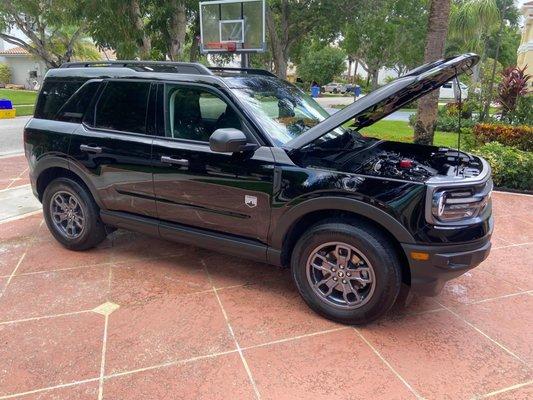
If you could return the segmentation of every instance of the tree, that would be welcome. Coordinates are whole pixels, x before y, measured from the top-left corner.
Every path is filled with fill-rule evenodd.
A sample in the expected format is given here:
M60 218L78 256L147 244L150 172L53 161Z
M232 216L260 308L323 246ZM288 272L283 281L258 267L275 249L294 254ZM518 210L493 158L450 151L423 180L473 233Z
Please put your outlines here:
M499 57L501 46L502 40L502 36L505 26L507 17L514 7L514 0L498 0L499 17L500 19L498 32L496 38L495 50L493 66L489 86L487 99L486 100L480 118L481 121L483 121L489 116L489 112L492 100L493 99L492 94L495 82L497 65Z
M436 61L444 56L450 13L451 0L431 0L428 23L428 27L424 57L425 63ZM419 100L418 107L417 116L414 128L414 139L415 143L428 145L433 143L433 139L438 108L438 91L434 91Z
M46 1L38 0L1 0L0 5L0 39L23 48L36 57L42 59L48 68L59 67L62 63L70 61L74 54L76 48L84 38L87 22L83 15L83 1L67 0ZM28 39L22 39L8 33L14 28L19 29Z
M168 58L174 61L183 61L191 57L197 60L198 54L194 52L186 52L190 48L188 44L196 40L195 36L187 35L189 26L197 32L198 1L188 0L91 0L85 12L89 15L90 26L89 27L91 35L100 47L109 47L115 49L119 58L162 59Z
M346 55L342 49L329 46L330 45L320 48L316 45L310 47L310 51L305 54L301 59L297 67L298 74L301 79L306 82L310 82L315 81L321 85L325 84L333 80L333 78L343 72L345 68L345 63Z
M373 89L377 88L379 71L382 67L395 68L400 75L406 70L414 67L419 64L423 57L423 41L427 19L427 9L424 0L377 0L369 7L362 7L356 13L353 21L346 24L343 30L343 40L340 46L368 73Z
M492 65L492 72L489 79L489 84L485 85L487 93L483 93L484 103L480 113L480 120L484 120L488 115L493 95L498 63L509 66L516 60L516 51L519 45L518 23L520 18L519 12L513 0L459 0L454 3L451 14L449 35L450 45L447 52L474 51L480 54L482 61L474 68L473 83L478 84L480 80L480 70L489 57L493 58ZM502 46L503 42L507 46Z
M331 0L327 2L319 0L269 0L266 19L270 48L276 73L281 78L285 79L287 75L288 61L293 50L299 42L307 42L315 35L319 36L327 43L338 34L343 22L357 7L361 7L360 1L351 0Z

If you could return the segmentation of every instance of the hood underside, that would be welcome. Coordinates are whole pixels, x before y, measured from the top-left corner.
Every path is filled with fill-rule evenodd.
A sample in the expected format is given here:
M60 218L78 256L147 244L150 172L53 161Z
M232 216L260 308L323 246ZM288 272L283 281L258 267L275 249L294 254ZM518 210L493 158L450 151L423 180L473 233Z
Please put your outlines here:
M439 88L447 82L459 75L469 70L478 63L480 56L470 53L426 64L411 71L405 75L374 91L326 119L303 134L291 140L284 145L285 149L290 150L299 149L311 143L336 128L350 120L355 119L354 129L360 129L378 121L417 99Z

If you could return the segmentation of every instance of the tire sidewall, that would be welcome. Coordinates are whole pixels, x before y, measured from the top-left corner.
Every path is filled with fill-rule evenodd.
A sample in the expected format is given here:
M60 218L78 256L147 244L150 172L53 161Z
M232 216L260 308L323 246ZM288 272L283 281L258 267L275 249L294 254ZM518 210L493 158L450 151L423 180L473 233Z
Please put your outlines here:
M92 247L96 231L99 235L100 227L98 226L99 216L93 200L84 188L76 182L67 178L58 178L53 181L47 186L43 195L43 202L42 200L44 218L48 228L56 240L66 247L73 249L80 249ZM84 229L81 235L74 239L66 238L62 233L58 231L52 220L50 213L50 203L55 193L60 191L64 191L73 195L78 199L83 211L85 223Z
M293 252L291 263L292 274L297 287L307 304L321 315L339 322L353 324L359 324L369 322L378 318L386 312L394 303L398 295L401 284L400 268L397 260L389 249L384 248L370 233L351 225L332 223L317 226L311 229L300 239ZM329 242L342 242L353 246L365 256L371 264L375 275L375 286L373 295L367 303L356 309L343 309L327 303L321 299L313 290L307 278L307 261L312 251L321 245Z

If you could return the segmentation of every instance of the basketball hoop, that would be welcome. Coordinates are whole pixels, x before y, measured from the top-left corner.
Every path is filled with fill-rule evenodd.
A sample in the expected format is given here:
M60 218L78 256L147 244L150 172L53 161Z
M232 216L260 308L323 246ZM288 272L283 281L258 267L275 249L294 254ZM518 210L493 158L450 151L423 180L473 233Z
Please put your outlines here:
M199 45L201 53L205 54L214 53L257 53L266 51L265 34L265 0L211 0L209 1L200 1L199 5L200 17L200 41Z
M227 42L226 45L227 51L230 52L235 52L237 48L236 42Z
M219 51L232 52L232 53L237 51L238 47L236 42L228 41L230 42L213 42L205 43L205 49L212 51Z

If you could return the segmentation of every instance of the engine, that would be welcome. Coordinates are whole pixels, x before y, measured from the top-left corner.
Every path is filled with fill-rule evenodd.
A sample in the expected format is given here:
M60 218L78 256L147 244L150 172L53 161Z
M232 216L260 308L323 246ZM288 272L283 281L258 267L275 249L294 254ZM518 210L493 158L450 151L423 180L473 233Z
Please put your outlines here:
M362 171L367 174L413 181L424 181L438 174L438 171L428 165L425 165L411 158L402 157L400 154L388 151L382 151L367 161L362 166Z

